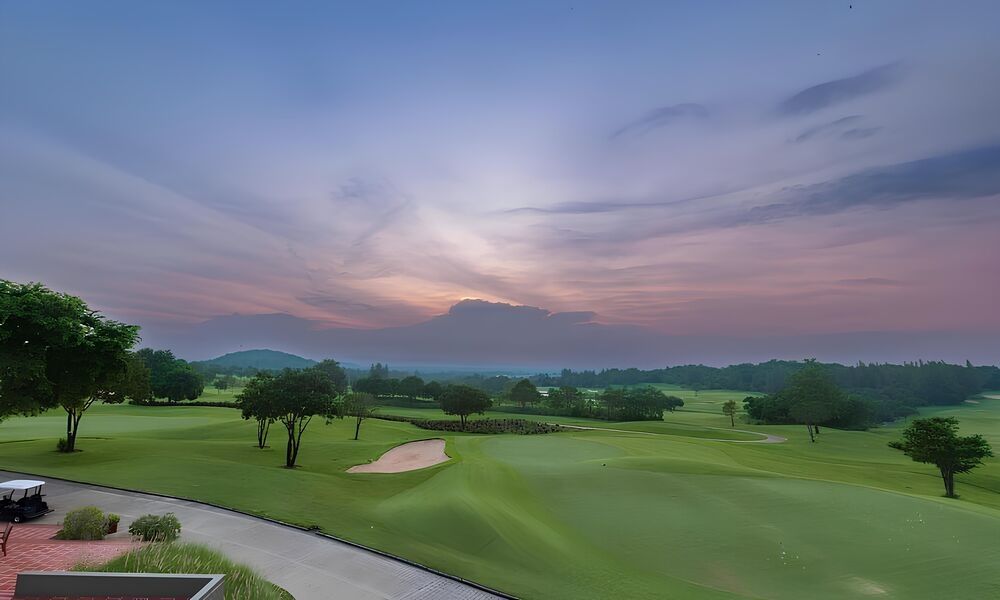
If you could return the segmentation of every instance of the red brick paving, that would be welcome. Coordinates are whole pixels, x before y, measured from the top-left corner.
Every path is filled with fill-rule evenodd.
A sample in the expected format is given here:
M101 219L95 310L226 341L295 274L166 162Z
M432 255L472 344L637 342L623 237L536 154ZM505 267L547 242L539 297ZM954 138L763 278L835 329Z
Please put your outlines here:
M0 600L10 600L13 595L17 573L24 571L56 571L67 570L82 562L103 563L141 544L125 539L111 539L99 541L76 541L51 539L60 528L58 525L31 525L15 524L7 544L7 557L0 557Z

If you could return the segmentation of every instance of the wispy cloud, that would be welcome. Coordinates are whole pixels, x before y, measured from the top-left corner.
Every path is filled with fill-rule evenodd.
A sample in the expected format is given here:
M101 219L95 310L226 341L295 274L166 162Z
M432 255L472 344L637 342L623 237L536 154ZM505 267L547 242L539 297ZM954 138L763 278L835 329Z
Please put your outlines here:
M830 122L808 128L796 137L794 141L798 143L804 142L819 137L824 137L844 131L846 127L855 125L864 118L860 115L849 115Z
M789 116L804 115L886 89L902 79L902 67L898 62L866 70L858 75L829 81L809 87L787 98L778 105L779 113Z
M705 106L695 103L682 103L679 104L661 107L650 111L641 117L629 123L613 132L610 137L612 140L627 136L639 136L647 134L654 130L667 126L681 120L699 120L708 118L709 112Z

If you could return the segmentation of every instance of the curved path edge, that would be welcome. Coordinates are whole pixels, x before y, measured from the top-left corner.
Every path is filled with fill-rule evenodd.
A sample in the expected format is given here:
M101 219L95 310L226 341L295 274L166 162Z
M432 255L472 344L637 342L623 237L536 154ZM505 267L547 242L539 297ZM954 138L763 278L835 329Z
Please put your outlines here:
M38 522L56 522L70 509L92 504L122 516L122 528L135 517L151 512L175 512L182 523L182 540L205 544L220 549L232 560L252 567L265 578L288 591L298 600L370 599L375 600L419 600L442 599L471 600L518 599L514 596L477 583L353 541L293 524L208 502L146 491L96 484L35 473L0 470L0 480L27 477L40 478L48 482L43 490L55 512L40 518Z

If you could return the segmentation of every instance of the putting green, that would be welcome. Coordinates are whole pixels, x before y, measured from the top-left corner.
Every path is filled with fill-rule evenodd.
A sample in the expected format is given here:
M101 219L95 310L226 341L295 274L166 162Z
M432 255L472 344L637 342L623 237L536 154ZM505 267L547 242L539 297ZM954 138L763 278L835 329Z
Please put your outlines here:
M351 422L314 423L305 434L299 470L281 469L284 442L280 428L272 431L274 449L255 449L253 424L240 420L238 411L220 408L94 407L81 424L80 453L66 456L52 451L65 419L58 413L0 423L0 467L192 497L311 526L528 598L942 598L994 598L1000 590L1000 460L957 479L961 500L941 499L941 484L932 467L915 463L885 445L899 435L899 426L868 432L822 431L817 444L810 444L804 427L737 426L789 438L784 444L739 444L707 440L729 424L718 405L742 392L701 392L697 404L667 416L667 423L603 424L661 435L593 430L534 436L477 436L424 431L405 423L367 420L356 443ZM400 442L443 436L453 461L429 469L390 475L345 473L347 467L373 459ZM1000 400L981 398L978 403L927 411L960 417L964 431L1000 436ZM566 419L562 422L594 426L594 421Z

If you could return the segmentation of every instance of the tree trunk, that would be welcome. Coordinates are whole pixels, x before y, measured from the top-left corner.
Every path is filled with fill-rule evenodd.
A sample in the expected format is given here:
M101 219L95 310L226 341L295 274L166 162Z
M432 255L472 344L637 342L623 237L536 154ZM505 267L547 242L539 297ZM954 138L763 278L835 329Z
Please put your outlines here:
M362 418L359 414L359 416L357 416L355 433L354 437L354 441L359 439L359 435L360 427L362 422Z
M261 450L267 447L267 439L269 431L270 422L265 419L258 419L258 430L257 434L258 440L258 446Z
M293 444L294 442L294 431L293 427L286 426L288 433L288 438L286 446L286 467L290 468L294 466Z
M466 429L466 415L460 415L461 427L463 431Z
M941 469L941 473L943 480L946 492L946 497L953 498L955 497L954 490L954 473L945 469Z
M819 435L820 431L820 429L818 425L814 425L813 427L816 435Z
M811 442L815 442L815 439L812 425L808 424L806 424L807 430L809 432L810 440Z
M73 416L72 411L66 410L67 414L66 437L66 441L65 452L72 452L75 444L75 440L73 436Z
M74 452L78 430L79 422L82 417L83 413L79 412L75 409L70 410L66 409L67 415L67 430L65 452Z
M734 414L732 414L730 415L731 419L731 427L735 427L735 418Z

